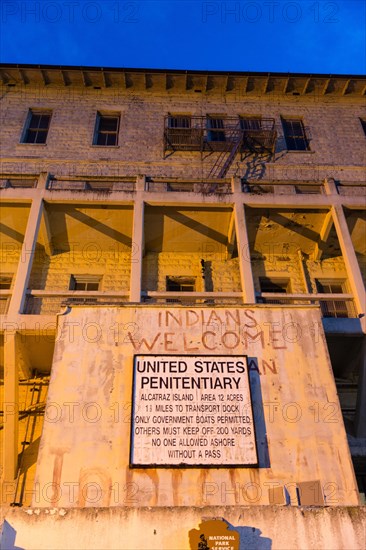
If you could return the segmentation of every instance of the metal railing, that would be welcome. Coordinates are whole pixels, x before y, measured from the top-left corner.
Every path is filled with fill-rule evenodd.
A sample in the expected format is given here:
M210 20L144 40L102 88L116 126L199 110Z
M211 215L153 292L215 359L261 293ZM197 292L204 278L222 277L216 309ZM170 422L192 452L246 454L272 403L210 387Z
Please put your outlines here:
M275 141L277 134L275 128L275 119L271 118L258 119L256 127L246 128L244 124L237 127L240 121L240 117L212 117L192 116L182 117L166 116L164 120L164 151L221 151L226 150L230 141L237 142L237 137L233 132L234 129L239 131L243 135L240 151L257 151L261 149L269 151L273 151ZM176 117L181 126L172 123Z

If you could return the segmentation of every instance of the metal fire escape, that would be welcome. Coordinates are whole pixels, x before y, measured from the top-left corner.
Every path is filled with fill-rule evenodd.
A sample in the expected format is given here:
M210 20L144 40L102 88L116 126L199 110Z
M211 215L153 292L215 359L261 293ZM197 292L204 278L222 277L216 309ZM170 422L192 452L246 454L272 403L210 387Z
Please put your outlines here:
M257 161L265 156L267 161L274 155L277 134L274 119L225 117L221 119L214 118L216 124L210 125L212 118L208 117L169 116L165 118L164 139L164 157L167 151L171 154L177 151L193 151L208 152L213 154L218 153L208 174L207 179L221 179L225 177L233 163L238 153L247 156L253 156Z
M234 128L230 128L225 131L225 149L221 151L213 165L208 175L208 179L215 178L224 178L232 164L238 151L242 145L244 133L240 125L240 120Z

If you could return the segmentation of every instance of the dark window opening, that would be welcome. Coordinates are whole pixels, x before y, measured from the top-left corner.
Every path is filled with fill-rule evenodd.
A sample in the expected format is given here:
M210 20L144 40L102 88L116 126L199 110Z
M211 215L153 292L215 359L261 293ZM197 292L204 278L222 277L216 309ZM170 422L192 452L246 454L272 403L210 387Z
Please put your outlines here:
M47 139L51 116L51 112L44 112L30 111L27 121L23 139L22 142L25 143L32 143L45 144Z
M195 289L195 278L175 277L167 277L166 283L166 287L167 291L182 292L193 292Z
M242 130L261 130L262 128L262 121L261 117L240 117L240 126Z
M290 293L291 291L290 280L283 278L276 278L260 277L259 280L260 285L260 289L262 293ZM263 298L263 303L278 304L285 304L290 302L284 300Z
M308 150L310 149L308 140L303 123L301 119L282 119L282 123L283 127L286 144L288 150Z
M5 275L0 277L0 290L9 290L11 287L12 280L12 276L9 276Z
M183 277L166 277L166 290L172 292L195 292L195 278ZM181 303L181 299L167 299L167 303Z
M366 137L366 119L360 119L361 124L363 131Z
M179 115L175 116L169 116L168 119L168 128L178 128L187 129L191 128L191 118L190 116L182 115Z
M105 115L98 113L96 121L96 128L95 132L94 145L109 146L114 146L118 145L118 137L120 117L117 115Z
M211 117L207 117L207 141L218 141L220 142L225 141L224 120L221 118Z

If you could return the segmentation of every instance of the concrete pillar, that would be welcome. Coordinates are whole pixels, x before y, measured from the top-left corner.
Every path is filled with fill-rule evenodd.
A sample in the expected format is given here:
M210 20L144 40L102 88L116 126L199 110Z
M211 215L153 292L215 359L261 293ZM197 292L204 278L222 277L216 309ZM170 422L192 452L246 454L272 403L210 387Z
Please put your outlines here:
M240 177L234 176L231 179L231 189L232 193L242 193L242 181Z
M243 296L243 301L246 303L251 304L256 302L250 256L250 252L245 215L244 207L241 201L236 201L234 205L235 225L239 258L239 264L241 281Z
M134 206L132 240L131 265L130 288L130 302L140 302L141 298L142 263L143 259L144 243L144 202L137 191L137 194Z
M332 206L332 215L337 234L346 268L349 282L354 298L357 313L360 317L363 330L366 333L366 316L366 299L365 288L359 265L353 245L343 209L341 206Z
M47 172L41 172L39 176L37 184L37 188L44 189L48 188L47 187L50 176L51 175Z
M358 384L358 390L356 410L355 421L355 433L356 437L361 438L366 438L366 336L364 339L360 355L360 366Z
M327 195L338 194L337 187L334 178L326 178L324 181L324 185L325 191Z
M15 332L6 331L4 334L4 417L3 444L3 481L10 482L14 480L17 476L18 456L18 417L19 407L18 384L18 371L16 353L16 341L20 336Z
M23 312L23 308L26 296L27 287L35 253L39 229L43 211L43 201L41 197L37 197L32 203L30 211L20 257L17 270L13 289L8 311L8 316L11 317Z

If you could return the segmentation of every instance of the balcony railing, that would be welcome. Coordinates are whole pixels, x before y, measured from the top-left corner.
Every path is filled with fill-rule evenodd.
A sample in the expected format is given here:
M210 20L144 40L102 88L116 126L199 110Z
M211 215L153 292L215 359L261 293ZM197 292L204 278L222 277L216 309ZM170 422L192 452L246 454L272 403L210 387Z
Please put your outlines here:
M12 178L10 179L6 179L0 180L0 189L15 188L35 188L37 185L37 179L33 178Z
M153 303L162 304L167 303L171 304L174 303L186 305L212 304L210 305L227 304L239 305L243 304L243 294L240 292L185 292L163 291L147 291L142 293L142 299L144 303Z
M28 290L23 313L35 315L54 315L61 312L66 306L117 306L129 302L129 291L64 291ZM256 302L272 305L320 305L323 318L357 318L353 295L349 294L288 294L284 293L256 292ZM142 303L153 304L175 303L184 305L205 304L217 305L222 304L242 305L244 301L242 292L185 292L163 291L142 291L141 296ZM6 314L11 295L10 292L1 291L0 298L0 314Z
M326 293L308 294L296 294L278 293L265 292L261 293L257 293L257 303L292 305L290 304L301 305L318 304L320 306L323 318L356 318L357 315L353 297L351 294L330 294Z
M263 182L259 181L257 182L244 182L242 185L243 192L257 195L270 194L283 195L306 194L324 194L324 188L323 184L310 182L303 182L299 183L293 182Z
M88 306L117 306L122 303L126 303L129 298L129 291L112 292L100 291L58 291L36 290L32 290L27 293L26 301L23 313L35 315L39 314L46 315L54 315L58 313L68 306L72 307L77 305Z
M90 180L85 181L83 180L71 180L54 178L49 180L47 187L49 190L56 191L92 192L105 193L109 193L118 191L129 192L135 191L135 183L132 181L102 180L104 181Z
M366 185L365 183L353 184L347 184L343 183L337 185L337 189L339 194L343 196L353 196L366 197Z
M172 116L165 117L164 132L164 151L225 151L230 149L230 144L236 143L240 138L241 142L240 152L273 152L277 134L275 128L275 120L271 118L258 119L256 127L246 128L240 124L240 119L236 117L226 117L220 118L220 127L210 127L210 120L218 120L205 117L185 117L185 126L171 126ZM180 117L176 120L182 120Z
M189 192L207 194L228 194L232 192L231 182L214 181L202 182L159 182L149 181L147 184L148 191L153 192Z

